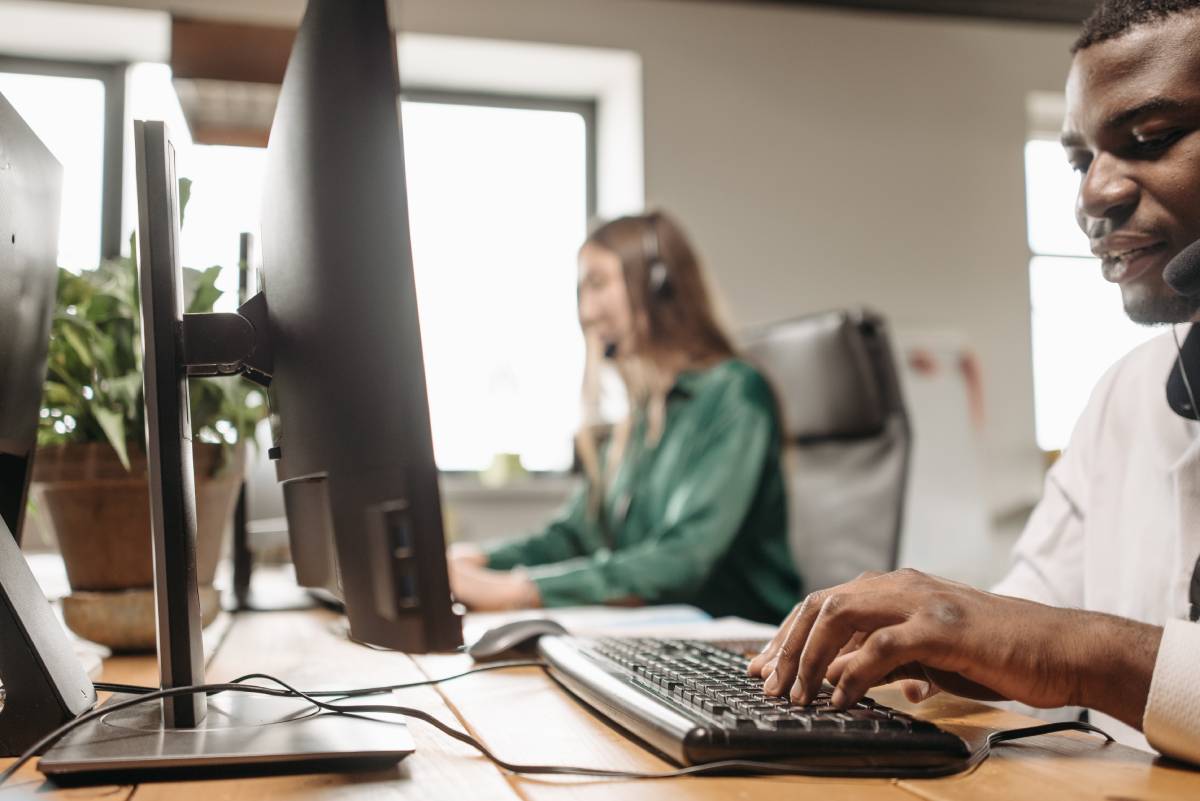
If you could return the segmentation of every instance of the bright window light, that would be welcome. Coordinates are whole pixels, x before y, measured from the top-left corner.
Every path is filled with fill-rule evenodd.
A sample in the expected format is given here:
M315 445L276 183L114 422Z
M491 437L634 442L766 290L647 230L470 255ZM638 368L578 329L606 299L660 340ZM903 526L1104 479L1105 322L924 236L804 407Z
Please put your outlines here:
M1030 264L1030 276L1036 431L1039 448L1048 451L1064 449L1096 382L1113 363L1137 345L1161 333L1163 329L1135 324L1124 314L1119 288L1101 279L1099 261L1091 256L1086 237L1075 223L1073 210L1078 178L1065 159L1060 144L1047 140L1033 140L1026 144L1026 180L1030 247L1034 254Z
M266 151L260 148L193 145L188 155L187 176L192 178L191 193L185 212L185 221L180 247L182 264L201 269L216 265L223 267L216 286L224 292L215 305L217 311L233 311L238 305L238 268L241 233L250 233L258 238L266 157Z
M128 83L129 115L131 119L165 121L175 147L177 175L193 180L180 241L180 259L184 266L201 269L217 265L222 267L216 286L224 292L216 304L216 311L233 311L238 305L238 267L241 233L250 233L258 237L266 152L259 148L198 145L193 143L166 64L137 64L130 69ZM126 197L127 211L136 225L136 196L131 193ZM134 187L133 161L130 157L126 173L127 186Z
M0 73L0 91L63 166L63 179L59 239L59 264L76 272L97 267L100 257L105 101L105 88L99 80L11 73Z
M585 235L587 211L586 127L582 116L568 112L415 102L404 102L403 113L411 228L436 458L442 470L481 470L499 453L516 453L530 470L566 470L572 461L572 434L577 426L584 351L576 313L576 252Z
M573 435L578 423L583 346L576 315L576 252L585 235L588 206L586 125L581 114L560 111L409 101L402 102L410 224L436 459L441 470L472 471L485 469L497 453L517 453L528 470L563 471L571 465ZM187 139L167 69L159 65L139 65L132 70L130 102L135 118L166 119L176 138L178 174L194 179L180 245L182 262L190 267L225 266L218 286L228 292L218 303L221 310L236 306L238 238L242 231L258 232L265 161L264 150L193 145Z

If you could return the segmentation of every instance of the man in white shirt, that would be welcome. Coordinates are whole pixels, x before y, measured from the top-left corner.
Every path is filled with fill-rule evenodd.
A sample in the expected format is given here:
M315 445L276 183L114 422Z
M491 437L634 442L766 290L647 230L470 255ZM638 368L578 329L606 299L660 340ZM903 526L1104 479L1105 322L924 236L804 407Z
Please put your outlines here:
M901 678L908 697L918 701L941 689L978 698L1009 699L1042 708L1079 706L1095 710L1094 721L1117 728L1115 735L1143 733L1161 753L1200 764L1200 627L1189 615L1189 583L1200 551L1200 428L1171 411L1163 389L1177 353L1169 332L1129 354L1102 378L1072 437L1070 448L1048 475L1044 497L1016 547L1013 568L992 593L908 570L868 577L812 594L796 607L766 650L751 663L751 672L766 677L766 692L808 702L826 677L837 686L832 702L849 705L875 684ZM1173 293L1162 278L1169 260L1200 237L1200 0L1101 0L1076 44L1068 81L1064 149L1081 177L1076 213L1108 280L1120 284L1125 310L1137 322L1170 324L1199 320L1200 302ZM1191 383L1200 391L1200 365L1192 366Z

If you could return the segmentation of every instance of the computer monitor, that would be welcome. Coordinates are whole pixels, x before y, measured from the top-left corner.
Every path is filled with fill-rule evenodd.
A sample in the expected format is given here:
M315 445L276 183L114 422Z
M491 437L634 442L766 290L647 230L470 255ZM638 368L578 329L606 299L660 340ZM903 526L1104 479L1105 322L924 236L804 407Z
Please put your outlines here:
M20 538L36 440L37 423L46 369L48 338L55 305L58 236L62 170L57 161L8 102L0 96L0 517L14 536Z
M451 609L437 472L434 459L410 244L395 51L384 0L348 2L313 1L299 30L284 79L269 142L262 222L263 289L267 300L274 365L269 404L278 421L274 455L284 491L289 533L300 583L333 590L344 601L352 635L359 640L407 651L447 651L461 644L461 622Z
M11 105L0 94L0 756L14 756L63 723L83 712L95 702L95 691L23 557L17 544L32 467L57 280L57 252L62 170L58 162Z
M355 638L411 652L450 650L461 644L461 622L453 612L447 576L408 235L394 46L384 0L310 0L289 61L269 148L263 227L264 288L233 313L183 314L177 183L173 145L163 122L134 123L139 219L138 259L160 681L164 688L192 687L205 681L195 564L195 512L187 386L188 375L245 376L266 386L280 426L273 453L287 490L289 525L299 546L316 545L311 565L335 571ZM263 696L190 694L163 699L161 710L139 707L90 722L65 737L38 765L60 780L93 781L201 768L319 770L387 765L412 749L390 722L302 714L304 702Z

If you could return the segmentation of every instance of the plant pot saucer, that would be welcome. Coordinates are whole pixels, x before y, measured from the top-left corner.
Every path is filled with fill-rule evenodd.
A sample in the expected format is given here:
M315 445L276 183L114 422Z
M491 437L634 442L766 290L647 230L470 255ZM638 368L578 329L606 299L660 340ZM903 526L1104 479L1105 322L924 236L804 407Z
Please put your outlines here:
M67 626L80 637L106 646L115 652L141 652L154 651L156 646L156 627L154 590L146 588L115 591L87 591L73 592L62 599L63 618ZM220 610L219 592L211 586L199 587L202 623L205 627L214 621Z

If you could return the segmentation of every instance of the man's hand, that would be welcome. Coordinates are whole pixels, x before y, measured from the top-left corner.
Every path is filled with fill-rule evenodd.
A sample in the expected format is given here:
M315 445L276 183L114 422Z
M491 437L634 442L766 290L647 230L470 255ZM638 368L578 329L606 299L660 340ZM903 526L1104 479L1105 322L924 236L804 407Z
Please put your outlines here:
M499 611L526 608L535 608L541 605L540 594L535 583L520 571L500 571L488 569L477 562L451 556L448 560L449 576L452 592L456 600L475 611Z
M993 594L907 569L881 575L866 575L846 584L811 594L792 611L771 643L750 665L751 674L766 677L765 690L770 696L787 694L797 703L810 703L826 677L837 686L831 701L840 707L856 702L875 684L909 678L905 691L915 701L941 689L970 697L1005 698L1044 708L1079 704L1099 709L1139 728L1162 629L1107 615L1062 609Z

